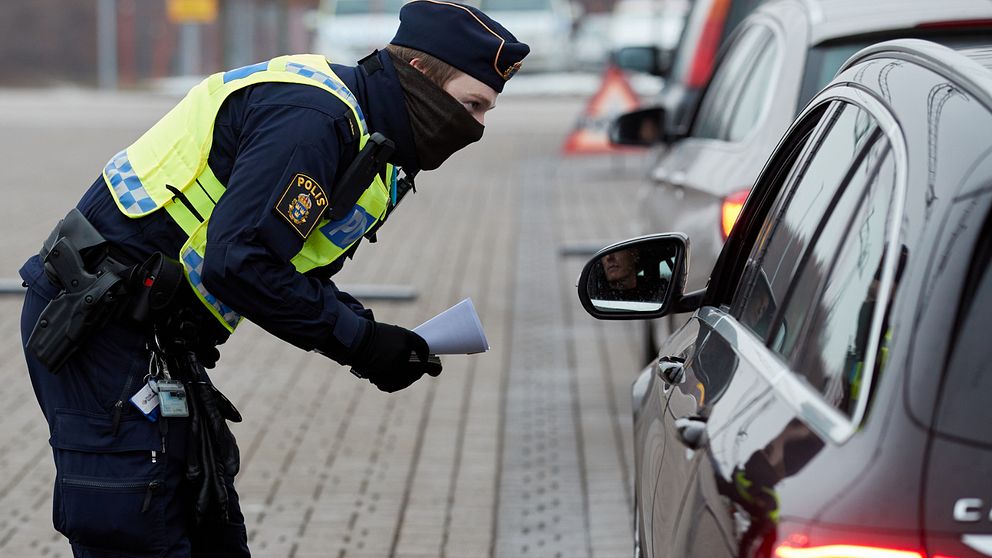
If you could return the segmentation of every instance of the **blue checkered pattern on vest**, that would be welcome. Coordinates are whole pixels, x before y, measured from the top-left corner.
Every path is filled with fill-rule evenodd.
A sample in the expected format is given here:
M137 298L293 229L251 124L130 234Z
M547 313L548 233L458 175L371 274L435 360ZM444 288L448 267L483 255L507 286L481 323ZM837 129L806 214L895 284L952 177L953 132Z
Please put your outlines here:
M354 108L359 120L359 124L362 134L367 134L367 129L366 120L363 112L352 92L341 82L319 71L304 65L295 62L291 62L286 64L286 70L310 78L323 84L342 97L350 107Z
M189 279L192 285L203 297L206 302L211 305L232 328L237 326L241 318L235 311L221 302L205 288L202 279L203 261L203 257L191 247L186 247L181 254L181 258L186 269Z
M150 196L133 169L125 149L114 156L107 164L104 169L104 173L125 211L130 214L143 214L155 209L156 203Z

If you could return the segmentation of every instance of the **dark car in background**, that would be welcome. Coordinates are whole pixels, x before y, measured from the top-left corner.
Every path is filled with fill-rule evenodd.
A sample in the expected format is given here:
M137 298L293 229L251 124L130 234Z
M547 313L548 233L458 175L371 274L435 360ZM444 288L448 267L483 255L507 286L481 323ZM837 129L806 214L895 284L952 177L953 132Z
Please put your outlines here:
M578 285L582 305L596 318L655 318L671 312L692 312L691 318L665 342L658 357L634 382L636 555L645 557L906 558L977 558L992 555L992 344L988 343L992 325L992 35L984 41L950 48L918 39L890 41L858 51L800 114L765 164L703 290L684 292L691 236L664 234L627 241L604 249L585 266ZM608 253L637 255L636 276L651 277L652 289L621 290L616 283L597 281Z
M641 133L646 122L659 122L659 109L644 110L621 117L614 139L621 143L642 144L665 140L669 144L651 172L651 187L642 189L640 203L643 231L680 230L693 239L695 265L688 278L689 289L702 288L753 182L778 139L799 111L834 75L843 62L858 50L878 41L897 38L921 38L956 47L984 41L992 34L992 3L988 0L887 0L768 0L738 26L725 48L686 133L668 129L654 138L645 138Z
M709 81L718 51L740 22L765 0L694 0L683 28L681 37L674 52L665 51L656 46L632 46L619 49L615 58L620 67L629 70L653 74L665 79L665 85L656 103L665 108L666 128L675 132L685 130L703 89Z

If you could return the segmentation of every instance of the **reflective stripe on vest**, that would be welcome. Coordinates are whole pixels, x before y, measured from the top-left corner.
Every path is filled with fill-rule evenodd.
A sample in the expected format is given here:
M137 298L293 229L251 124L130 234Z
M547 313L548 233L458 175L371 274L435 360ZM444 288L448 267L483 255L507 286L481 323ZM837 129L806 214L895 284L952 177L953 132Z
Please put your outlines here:
M352 93L331 70L325 58L317 54L279 57L269 61L212 75L193 88L181 102L133 144L113 157L104 168L104 178L122 213L133 218L139 218L163 208L189 237L178 253L191 286L199 299L228 330L232 331L242 318L205 288L202 279L208 223L214 207L227 188L213 174L207 163L213 136L213 122L224 100L232 93L246 86L266 82L299 83L318 87L332 94L350 108L358 125L359 149L363 148L369 137L365 116ZM366 189L348 216L336 222L322 220L291 262L300 273L328 265L341 256L385 215L389 205L391 184L385 185L381 177L377 177ZM395 180L395 169L387 164L385 175L390 182Z
M124 208L125 213L147 213L156 209L157 204L150 196L134 171L128 159L126 149L115 155L107 164L103 170L107 181L113 190L118 201Z
M181 255L181 259L187 272L190 283L197 292L198 296L219 314L223 321L233 329L241 319L240 315L224 304L206 290L202 282L203 258L195 249L187 245L182 248Z

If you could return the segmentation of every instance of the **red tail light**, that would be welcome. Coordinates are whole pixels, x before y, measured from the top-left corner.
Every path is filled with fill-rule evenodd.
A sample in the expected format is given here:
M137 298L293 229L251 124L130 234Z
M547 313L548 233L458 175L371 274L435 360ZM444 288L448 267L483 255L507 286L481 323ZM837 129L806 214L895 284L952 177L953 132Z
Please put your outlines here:
M850 528L814 524L806 525L783 520L776 534L777 541L771 554L772 558L952 558L959 555L953 551L949 554L942 552L928 554L922 547L922 542L919 538L919 534L912 530L900 531L878 531L862 527Z
M721 210L721 231L723 239L726 240L734 226L742 210L744 204L750 191L750 187L736 192L724 198Z
M730 5L730 0L715 0L712 4L695 50L689 72L686 78L686 85L693 88L702 88L707 84L712 72L715 58L720 45L720 41L723 31L726 18Z
M774 558L927 558L920 552L868 546L836 544L832 545L816 546L799 548L784 544L777 547L774 552Z

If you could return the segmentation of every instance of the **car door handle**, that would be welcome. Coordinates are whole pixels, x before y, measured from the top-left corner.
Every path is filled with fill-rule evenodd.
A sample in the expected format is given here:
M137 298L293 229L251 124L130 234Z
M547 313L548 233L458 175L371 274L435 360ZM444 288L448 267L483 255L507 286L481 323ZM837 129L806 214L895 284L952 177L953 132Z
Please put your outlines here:
M685 359L673 356L665 356L658 359L656 371L659 377L668 385L673 386L681 382L684 377L684 367Z
M682 170L672 170L662 167L656 167L656 169L652 172L651 177L656 184L659 185L666 183L672 186L681 187L685 185L687 178L686 172Z
M687 447L693 450L697 450L704 444L706 437L706 418L697 415L695 416L684 417L676 419L675 425L680 441Z

